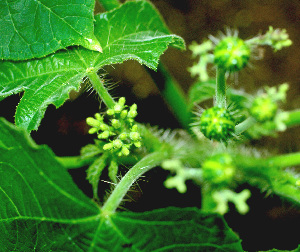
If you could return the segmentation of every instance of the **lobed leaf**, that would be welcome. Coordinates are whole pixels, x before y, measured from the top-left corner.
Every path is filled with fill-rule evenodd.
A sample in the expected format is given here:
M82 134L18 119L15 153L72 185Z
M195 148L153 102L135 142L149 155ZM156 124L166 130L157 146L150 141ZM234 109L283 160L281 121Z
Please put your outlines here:
M39 251L72 251L76 252L89 251L203 251L243 251L239 239L231 230L220 216L205 214L195 208L182 209L176 208L170 208L141 213L122 212L107 216L75 186L66 170L57 163L53 154L47 146L37 146L24 131L0 118L0 137L1 141L0 164L0 241L2 251L20 251L24 252Z
M41 0L37 1L33 0L8 0L6 1L0 1L0 59L19 60L24 60L34 58L43 57L63 48L73 45L80 45L89 49L101 51L101 47L94 35L94 10L95 0L78 0L74 1L64 0Z
M103 47L103 53L94 52L78 47L61 51L42 59L32 60L24 62L12 62L8 61L0 62L0 99L24 91L24 94L17 108L15 118L15 124L29 131L37 129L48 105L53 104L57 107L61 106L68 97L70 90L78 90L83 78L92 70L97 70L106 65L121 63L126 60L134 59L151 68L156 69L159 58L169 45L184 49L184 42L181 38L175 35L170 35L160 16L151 4L145 1L127 2L113 11L95 16L95 35Z

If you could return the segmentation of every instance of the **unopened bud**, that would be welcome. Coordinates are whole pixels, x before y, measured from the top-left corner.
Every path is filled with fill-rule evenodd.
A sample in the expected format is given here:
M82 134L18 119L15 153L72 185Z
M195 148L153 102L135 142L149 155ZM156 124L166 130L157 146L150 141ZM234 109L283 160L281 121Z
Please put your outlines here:
M121 140L117 139L112 142L113 143L113 147L118 149L122 147L123 143Z

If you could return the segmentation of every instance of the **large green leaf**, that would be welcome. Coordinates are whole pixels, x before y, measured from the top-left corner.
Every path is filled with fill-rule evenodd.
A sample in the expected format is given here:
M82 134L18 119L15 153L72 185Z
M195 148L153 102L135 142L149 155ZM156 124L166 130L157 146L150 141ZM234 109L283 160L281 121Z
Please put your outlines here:
M134 59L151 68L156 69L160 55L166 50L169 45L181 48L184 48L184 41L179 37L174 35L170 35L158 13L150 3L143 1L136 2L129 2L111 12L106 13L95 16L95 35L103 47L103 53L94 52L81 48L75 48L62 51L39 60L32 60L25 62L0 62L0 97L3 98L13 94L25 91L21 101L17 108L15 120L17 125L29 131L37 129L47 106L52 103L57 107L61 106L68 97L69 90L78 89L82 80L91 68L98 69L106 65L120 63L126 60Z
M9 0L0 1L0 59L23 60L33 58L42 57L68 46L75 45L81 45L92 50L101 50L100 45L94 35L94 15L93 15L95 0L78 0L74 1L66 0Z
M10 124L1 119L0 124L0 207L0 237L1 251L58 251L52 248L66 245L66 249L61 251L73 251L67 248L77 247L76 243L82 241L87 238L84 234L92 227L99 214L99 210L75 185L67 172L57 163L52 152L45 146L38 146L25 134Z
M0 201L0 251L20 251L24 252L65 251L79 252L106 251L224 251L243 251L239 240L220 216L204 214L195 208L182 209L176 208L170 208L141 213L119 213L108 216L101 214L101 210L75 186L66 170L56 161L52 152L45 146L38 146L21 130L1 119L0 124Z
M300 250L300 244L298 247L292 250L282 250L274 249L266 251L259 251L262 252L299 252Z
M150 212L138 213L124 213L113 216L110 220L111 224L118 228L111 233L102 238L108 240L113 241L112 237L119 233L119 238L113 250L107 247L107 251L122 251L121 247L131 247L131 251L208 251L242 251L241 242L235 234L230 229L220 216L204 214L199 210L195 208L187 208L183 209L170 207L168 208L155 210Z

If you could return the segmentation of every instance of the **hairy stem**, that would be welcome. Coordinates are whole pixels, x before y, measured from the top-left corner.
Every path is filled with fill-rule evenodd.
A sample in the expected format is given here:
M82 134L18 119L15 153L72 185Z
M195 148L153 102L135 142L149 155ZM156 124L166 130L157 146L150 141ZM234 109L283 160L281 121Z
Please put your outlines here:
M112 109L116 103L112 97L110 95L106 88L105 88L103 80L99 77L95 71L92 71L87 74L87 75L91 82L93 87L96 91L105 104L108 108Z
M150 154L146 156L130 169L121 180L113 191L112 193L104 204L102 208L103 213L107 215L114 213L120 204L123 198L129 190L133 183L143 174L160 164L163 160L167 158L168 154L164 150L159 152L155 152Z
M100 4L102 5L105 10L109 11L120 6L120 2L117 0L99 0Z
M216 88L215 105L215 106L223 108L226 108L226 77L225 79L226 70L222 68L218 67L217 68Z

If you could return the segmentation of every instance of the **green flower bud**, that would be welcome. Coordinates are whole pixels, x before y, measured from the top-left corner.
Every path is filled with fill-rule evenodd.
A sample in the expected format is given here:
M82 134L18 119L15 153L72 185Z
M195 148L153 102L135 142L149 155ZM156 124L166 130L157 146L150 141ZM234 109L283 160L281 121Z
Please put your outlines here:
M120 121L116 119L112 119L111 121L111 125L116 129L120 128L121 126L121 125Z
M114 112L116 113L120 113L122 111L123 107L118 104L117 103L114 107Z
M141 146L141 142L139 140L138 142L134 142L134 146L138 148L142 147Z
M128 156L130 153L129 149L125 146L124 145L118 155L119 156Z
M128 111L126 110L122 110L121 115L120 113L120 118L123 119L125 119L127 117Z
M112 141L113 147L118 149L122 147L123 143L121 140L117 139Z
M120 113L123 109L126 101L124 97L121 97L118 101L118 102L114 107L114 112L116 113Z
M132 132L137 132L138 130L138 125L136 124L132 126L131 131Z
M103 117L98 113L96 113L94 117L97 118L95 119L101 122L103 121Z
M201 116L199 127L200 125L200 130L207 138L226 142L233 134L235 130L235 125L234 118L233 118L228 110L224 108L217 107L213 107L204 111Z
M89 117L86 119L86 123L90 126L94 127L99 128L101 123L97 120L91 117Z
M100 123L100 124L99 128L103 131L109 130L109 126L108 125L104 123Z
M128 117L131 118L135 118L137 115L137 106L138 105L134 104L130 107L130 109L128 113Z
M114 145L113 147L113 143L108 143L103 146L103 150L109 150L113 149Z
M97 132L98 130L99 129L92 127L94 128L90 128L88 132L89 134L93 134Z
M140 139L140 134L137 132L131 132L130 134L130 138L134 141L136 141Z
M120 99L119 97L118 104L123 107L124 107L124 106L126 102L126 101L125 97L121 97Z
M115 111L112 109L108 109L106 113L111 116L114 115Z
M119 139L122 140L126 140L128 138L128 134L126 133L122 133L119 135Z
M257 97L252 104L251 108L250 109L250 114L259 122L264 122L273 120L277 112L278 108L278 106L276 102L274 102L272 98L268 96L265 96L261 97Z
M101 139L106 139L110 136L110 132L109 131L105 131L103 132L99 134L98 133L98 138Z
M214 50L214 63L220 67L228 71L233 72L238 71L242 69L247 65L250 58L251 51L250 50L249 46L241 39L237 37L226 37L220 41L216 46Z

